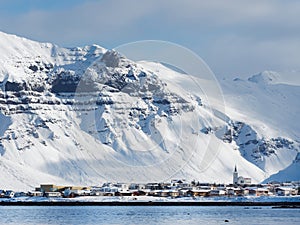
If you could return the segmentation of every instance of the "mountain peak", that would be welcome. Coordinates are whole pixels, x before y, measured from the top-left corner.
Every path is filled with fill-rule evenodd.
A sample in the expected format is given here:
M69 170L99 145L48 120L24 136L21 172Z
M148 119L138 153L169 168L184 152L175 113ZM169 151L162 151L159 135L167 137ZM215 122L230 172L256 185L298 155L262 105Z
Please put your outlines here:
M279 82L280 78L280 74L276 72L272 71L264 71L260 73L252 76L249 79L248 77L248 81L259 84L275 84Z

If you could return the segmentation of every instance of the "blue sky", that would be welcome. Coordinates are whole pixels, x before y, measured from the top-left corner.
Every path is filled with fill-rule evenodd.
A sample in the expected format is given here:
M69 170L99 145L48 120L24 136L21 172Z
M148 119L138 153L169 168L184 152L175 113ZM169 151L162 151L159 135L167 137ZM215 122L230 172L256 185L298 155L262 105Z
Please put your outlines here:
M254 0L250 1L232 0L221 1L217 0L204 1L200 0L150 0L146 1L130 0L63 0L59 1L53 0L0 0L0 30L43 42L52 42L64 47L81 46L95 43L107 48L113 48L119 45L134 41L153 39L157 40L170 41L188 48L201 56L216 74L222 76L242 76L254 74L264 70L287 71L295 70L300 72L300 1L292 0L283 1L275 0Z

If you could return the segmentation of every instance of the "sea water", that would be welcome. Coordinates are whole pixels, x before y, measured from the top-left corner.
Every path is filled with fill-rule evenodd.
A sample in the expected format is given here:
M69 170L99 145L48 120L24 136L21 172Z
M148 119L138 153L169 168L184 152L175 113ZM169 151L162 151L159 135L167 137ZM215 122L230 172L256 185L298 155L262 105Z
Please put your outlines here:
M182 224L186 225L201 224L234 224L255 225L266 224L274 225L278 224L293 225L300 225L300 209L292 209L265 207L224 206L0 206L0 224L13 225L27 225L32 224L36 225L59 224L82 224L86 225L91 224L144 224L148 225L157 224Z

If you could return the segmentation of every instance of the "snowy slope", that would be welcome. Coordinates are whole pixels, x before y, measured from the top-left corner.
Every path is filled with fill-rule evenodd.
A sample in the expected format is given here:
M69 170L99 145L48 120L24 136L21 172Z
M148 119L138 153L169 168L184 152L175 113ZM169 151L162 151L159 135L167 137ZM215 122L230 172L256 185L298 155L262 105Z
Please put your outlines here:
M291 180L299 180L300 162L300 154L299 152L292 164L283 170L282 170L277 173L272 175L263 182L269 182L274 181L283 180L283 178Z
M266 132L274 136L290 136L291 138L300 140L300 128L295 121L299 120L300 105L299 101L300 93L298 85L285 84L283 80L285 75L282 76L278 73L270 71L265 71L261 73L250 77L249 76L248 80L236 79L232 81L222 83L223 90L229 107L238 110L240 118L246 117L252 120L258 119L266 122L266 128L259 125L254 128L259 129L260 132Z
M244 126L244 130L238 136L238 142L246 143L249 146L241 145L240 150L243 156L264 170L270 175L276 172L280 167L283 172L286 165L291 165L292 159L295 159L295 154L299 151L300 127L298 122L300 118L300 86L296 82L292 83L288 80L284 80L286 75L271 71L264 71L264 72L251 76L246 80L237 78L232 81L223 81L222 85L229 114L237 120L245 123L251 125L251 127ZM292 165L294 172L290 167L287 173L282 173L282 176L276 176L276 179L281 180L289 179L294 180L299 180L300 176L295 166ZM270 156L265 158L261 158L262 152ZM255 155L256 157L249 157L249 154ZM252 141L253 139L258 140L258 143ZM269 154L273 152L274 150L276 154ZM296 151L289 151L293 149Z
M296 100L299 95L299 87L274 83L267 78L253 77L246 81L232 81L224 84L226 106L226 115L220 112L220 99L210 99L209 103L200 86L210 87L211 81L188 76L158 63L146 62L134 62L113 51L108 51L96 45L81 48L65 49L52 44L38 43L8 34L0 33L0 122L0 165L2 173L0 180L2 188L22 189L45 183L96 185L104 181L143 182L160 181L181 177L211 182L231 182L234 164L238 165L240 175L251 177L254 182L261 182L271 175L290 166L294 160L299 150L299 130L294 122L298 117L299 104ZM264 106L277 110L273 116L267 115ZM284 118L279 117L281 113L285 113Z
M296 100L300 97L300 87L293 85L283 84L284 80L277 72L266 71L259 74L252 76L247 80L237 79L230 81L223 80L221 84L226 104L226 109L225 124L210 126L204 126L201 132L208 134L213 133L225 143L231 145L231 148L239 150L242 157L257 166L264 171L266 176L276 173L290 165L295 158L299 149L299 125L294 122L299 120L300 102ZM193 93L197 92L197 88L193 88L193 86L209 85L206 82L196 78L189 80L186 75L176 76L174 71L170 77L166 77L166 71L153 63L143 63L152 66L152 70L163 71L162 79L168 79L167 83L175 82L183 87L189 87L188 90ZM282 176L281 180L287 179L287 176ZM217 101L213 104L219 104ZM194 84L196 79L197 85Z

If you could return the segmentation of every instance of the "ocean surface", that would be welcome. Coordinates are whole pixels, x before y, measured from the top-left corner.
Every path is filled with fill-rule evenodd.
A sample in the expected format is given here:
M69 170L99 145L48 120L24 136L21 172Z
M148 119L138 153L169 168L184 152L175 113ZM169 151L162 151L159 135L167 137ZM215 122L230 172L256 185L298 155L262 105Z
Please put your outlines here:
M186 225L213 224L260 225L258 224L269 225L275 225L279 224L292 225L300 225L300 209L272 209L272 207L259 207L229 206L174 206L0 206L0 224L13 225L27 225L32 224L36 225L61 224L74 224L78 225L82 224L86 225L91 224L144 224L148 225L157 224L182 224Z

